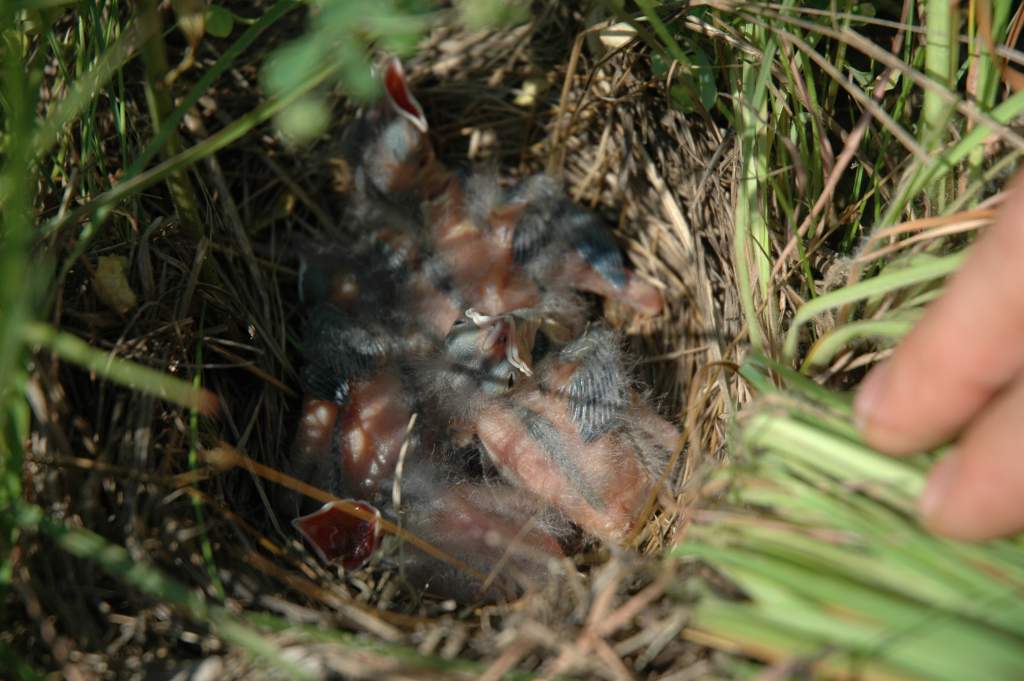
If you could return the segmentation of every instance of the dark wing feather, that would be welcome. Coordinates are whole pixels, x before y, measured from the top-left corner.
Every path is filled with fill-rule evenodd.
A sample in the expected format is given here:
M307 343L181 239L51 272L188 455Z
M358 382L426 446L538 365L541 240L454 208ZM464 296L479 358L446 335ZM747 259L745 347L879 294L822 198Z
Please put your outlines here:
M586 262L603 278L617 288L624 288L629 282L622 256L611 232L598 216L580 209L568 201L564 201L558 216L559 225L569 242Z
M513 236L513 256L516 264L525 265L537 258L556 238L558 230L555 222L562 203L565 199L560 186L553 178L540 173L525 180L512 194L511 200L524 203L525 207L516 226Z
M528 206L523 212L514 230L512 244L514 262L518 265L526 265L535 259L551 242L553 238L553 231L550 226L554 215L548 206Z
M393 352L395 343L392 332L385 326L369 323L362 323L330 304L322 304L312 310L304 345L306 363L302 373L303 380L308 395L315 399L331 400L337 404L344 404L348 398L350 382L369 376Z
M560 355L563 360L577 363L578 367L569 380L565 390L569 403L570 415L584 441L588 443L621 425L624 412L628 404L627 393L628 379L620 358L616 338L609 329L592 329L565 347Z

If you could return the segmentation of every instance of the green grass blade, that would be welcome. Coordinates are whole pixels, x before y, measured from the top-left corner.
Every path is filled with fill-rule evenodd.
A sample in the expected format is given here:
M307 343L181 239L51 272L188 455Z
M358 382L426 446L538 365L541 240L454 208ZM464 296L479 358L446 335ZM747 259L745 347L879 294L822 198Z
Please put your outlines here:
M789 457L818 469L834 472L859 487L869 487L885 501L909 512L913 511L913 500L923 489L923 480L920 473L903 461L877 456L871 449L853 439L829 432L812 423L807 423L791 418L780 418L771 411L758 411L749 417L743 428L743 444L751 450L757 451L766 447L786 452ZM851 426L850 433L856 432Z
M208 138L184 150L175 156L132 178L119 183L87 204L50 221L42 227L42 236L47 237L53 235L69 225L78 223L91 215L96 214L194 164L245 136L257 126L266 121L298 99L321 84L334 73L336 67L331 65L322 69L285 97L269 100Z
M21 495L23 448L29 433L29 410L23 396L25 377L23 371L25 350L21 332L34 316L40 281L39 276L46 268L32 267L30 253L32 233L31 215L34 178L30 172L31 154L30 138L35 100L24 65L25 55L21 53L22 39L13 8L0 6L0 36L4 41L4 58L0 64L3 114L1 119L4 157L0 173L0 509L7 508ZM12 558L18 531L8 514L0 513L0 598L6 599L6 592L12 576Z
M826 365L853 341L859 339L884 339L893 344L907 334L920 314L915 314L912 319L859 320L845 324L821 336L808 351L801 369L805 371Z
M815 401L825 406L831 411L849 418L852 413L850 398L844 395L828 389L780 362L758 353L753 353L740 368L740 373L749 380L755 376L762 376L769 371L783 378L785 384L791 388L790 395L803 395L806 399ZM768 388L760 390L764 394L775 393L779 391L775 385L760 378L755 384Z
M953 26L955 21L956 7L945 0L928 0L925 10L926 20L925 73L945 89L953 88L957 64L956 59L958 46ZM938 89L924 89L921 113L920 134L923 145L927 148L933 148L939 145L945 136L945 129L952 112L945 99L938 97Z
M784 356L790 360L795 359L800 333L802 326L817 315L830 309L884 295L902 288L935 280L948 275L955 271L963 261L965 254L956 253L947 256L932 258L881 274L875 277L832 291L804 304L797 312L786 335L784 347Z
M100 59L84 74L74 80L67 95L51 110L33 136L32 145L33 156L38 159L48 152L57 141L63 127L78 117L91 104L106 85L135 55L140 44L151 38L139 25L133 25L120 35L114 44L107 48Z
M35 103L22 62L22 55L12 54L21 42L11 39L2 65L4 118L6 136L4 152L5 157L0 175L0 222L3 230L0 251L0 377L11 377L22 361L21 327L31 318L35 292L25 284L35 281L31 275L29 251L32 233L31 217L32 177L29 171L31 156L30 137ZM12 11L0 9L0 32L17 32ZM0 384L0 410L11 393L11 385L4 379Z
M124 386L208 415L214 414L218 408L217 398L211 393L203 389L197 389L187 382L155 369L122 359L95 348L76 336L61 332L43 323L31 323L24 327L22 335L27 344L46 347L63 359L106 379Z
M99 535L83 528L70 527L44 516L42 510L34 506L19 505L18 518L23 528L38 530L50 536L62 549L79 558L91 561L110 575L154 598L175 605L197 622L211 624L218 635L286 673L292 678L312 681L315 677L281 655L277 647L256 630L244 624L234 615L219 606L211 606L196 592L166 575L147 561L134 559L124 547L111 543Z
M767 220L763 210L769 163L768 129L765 123L768 117L767 84L776 47L772 41L766 48L767 52L761 62L756 64L744 60L737 89L740 94L736 99L736 119L739 123L740 160L735 213L734 260L739 288L739 295L751 345L758 352L766 352L775 328L771 289L770 239ZM763 29L754 27L755 34L762 35ZM768 323L762 324L762 312Z
M916 524L916 499L923 488L930 458L891 459L865 446L846 415L834 413L833 404L848 404L850 397L833 393L832 399L821 399L823 387L763 357L753 357L741 371L755 379L762 395L738 420L734 451L750 454L715 474L735 481L722 508L707 512L690 526L686 540L672 551L680 560L702 560L729 578L750 600L740 602L712 592L698 604L692 626L711 642L726 642L759 659L779 663L802 656L820 675L872 679L908 678L947 681L966 678L1016 679L1024 672L1024 546L1021 538L980 544L959 543L933 536ZM766 381L769 370L782 382Z
M135 177L157 155L189 111L209 89L223 73L232 67L242 53L250 47L265 31L290 12L302 5L296 0L279 0L252 24L225 50L211 67L207 69L196 83L182 99L181 103L163 119L159 130L125 172L125 179Z
M905 212L910 200L925 188L940 182L976 149L984 145L985 141L993 134L993 129L983 122L974 127L957 142L948 148L927 166L927 172L912 173L910 180L890 199L887 209L877 224L884 226L898 223ZM990 116L1001 124L1006 124L1024 112L1024 90L1013 94L991 111ZM1019 156L1018 152L1008 152L1013 156Z

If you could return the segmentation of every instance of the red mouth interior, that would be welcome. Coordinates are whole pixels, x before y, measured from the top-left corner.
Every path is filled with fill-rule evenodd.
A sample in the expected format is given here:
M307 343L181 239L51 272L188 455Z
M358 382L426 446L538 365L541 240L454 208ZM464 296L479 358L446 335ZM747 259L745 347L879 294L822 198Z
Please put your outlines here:
M324 560L329 563L339 562L347 570L355 569L363 565L372 555L378 544L377 512L375 508L366 503L351 501L352 505L373 515L374 520L364 520L338 508L336 504L328 504L316 512L295 519L292 524L313 546Z
M385 75L385 87L395 104L415 119L423 121L422 109L410 93L400 66L396 60L388 65Z

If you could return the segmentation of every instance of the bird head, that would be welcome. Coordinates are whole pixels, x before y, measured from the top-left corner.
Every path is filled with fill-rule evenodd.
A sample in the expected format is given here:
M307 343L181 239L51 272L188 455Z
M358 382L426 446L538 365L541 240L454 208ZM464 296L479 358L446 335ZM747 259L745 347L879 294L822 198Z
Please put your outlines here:
M386 65L383 72L384 98L377 113L379 119L376 133L363 149L362 168L370 184L384 196L395 194L413 194L423 198L432 198L441 192L447 184L450 174L437 158L429 137L429 127L422 107L410 90L400 61L394 57Z
M446 371L453 386L461 387L471 392L478 389L487 395L500 395L512 388L520 370L513 359L514 347L514 329L507 315L500 315L479 323L474 317L456 320L444 341L444 349L446 361ZM471 310L466 314L477 314Z

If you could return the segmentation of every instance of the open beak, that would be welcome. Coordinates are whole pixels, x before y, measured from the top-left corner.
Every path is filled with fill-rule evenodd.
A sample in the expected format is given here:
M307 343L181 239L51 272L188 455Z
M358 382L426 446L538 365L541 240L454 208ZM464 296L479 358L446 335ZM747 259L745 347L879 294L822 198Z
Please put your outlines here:
M347 570L357 569L367 562L378 546L380 534L380 512L369 503L345 499L341 504L330 501L320 509L310 514L296 518L292 521L293 527L303 535L324 562L331 564L338 563Z
M387 62L383 79L385 88L389 101L394 112L410 121L421 133L428 133L428 124L422 107L409 88L407 80L400 60L393 57Z

